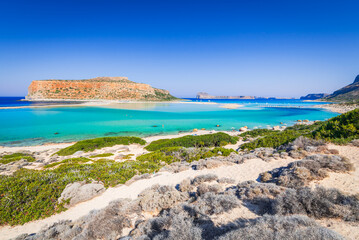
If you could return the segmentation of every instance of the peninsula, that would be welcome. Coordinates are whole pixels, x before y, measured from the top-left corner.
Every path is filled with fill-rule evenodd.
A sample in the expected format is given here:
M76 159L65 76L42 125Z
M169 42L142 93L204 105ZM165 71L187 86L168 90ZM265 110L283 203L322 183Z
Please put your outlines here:
M154 88L147 84L132 82L126 77L95 77L97 78L78 80L40 80L32 81L28 89L28 95L26 96L26 100L85 100L121 100L144 101L167 101L177 99L166 90Z
M205 92L200 92L196 94L196 99L295 99L293 98L283 98L269 97L265 97L247 96L214 96L209 94Z

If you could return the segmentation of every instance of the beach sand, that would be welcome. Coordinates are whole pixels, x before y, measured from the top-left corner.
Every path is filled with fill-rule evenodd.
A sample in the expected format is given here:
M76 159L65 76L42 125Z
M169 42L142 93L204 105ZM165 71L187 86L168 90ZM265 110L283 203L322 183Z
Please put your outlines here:
M242 107L243 107L243 105L237 104L222 104L218 107L229 109L236 109Z
M341 113L345 113L353 110L359 108L359 106L357 105L338 104L337 104L325 104L321 105L315 105L311 107L316 108L320 108L325 109L332 112Z

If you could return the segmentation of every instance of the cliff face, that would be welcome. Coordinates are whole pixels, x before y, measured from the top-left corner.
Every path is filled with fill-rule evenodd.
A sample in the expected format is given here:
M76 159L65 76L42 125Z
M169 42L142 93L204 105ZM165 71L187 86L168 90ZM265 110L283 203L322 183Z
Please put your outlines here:
M33 81L28 88L28 94L26 99L30 100L61 99L88 100L102 99L103 100L139 100L156 101L171 100L176 99L166 90L154 88L147 84L137 83L130 81L125 77L98 77L98 78L79 80L47 80Z
M330 94L323 93L320 93L316 94L309 94L305 96L300 97L301 100L315 100L323 98L329 95Z
M353 83L346 86L334 92L325 98L326 100L333 101L355 101L359 100L359 74L355 79Z

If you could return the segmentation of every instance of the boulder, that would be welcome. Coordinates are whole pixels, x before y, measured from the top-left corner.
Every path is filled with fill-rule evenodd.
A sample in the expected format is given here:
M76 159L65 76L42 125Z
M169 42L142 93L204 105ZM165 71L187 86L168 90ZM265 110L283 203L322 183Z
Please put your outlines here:
M99 182L90 183L86 183L86 181L82 181L80 182L76 182L68 184L63 191L60 198L58 200L59 204L60 202L69 200L69 203L65 205L65 207L69 207L73 206L78 203L81 202L89 200L98 195L99 195L105 191L105 187L104 187L103 183Z
M246 127L242 127L239 129L242 133L243 132L247 131L247 128Z
M280 130L280 126L275 126L271 129L274 130Z
M77 156L80 156L86 153L83 151L78 151L76 152L71 156L75 156L73 157Z

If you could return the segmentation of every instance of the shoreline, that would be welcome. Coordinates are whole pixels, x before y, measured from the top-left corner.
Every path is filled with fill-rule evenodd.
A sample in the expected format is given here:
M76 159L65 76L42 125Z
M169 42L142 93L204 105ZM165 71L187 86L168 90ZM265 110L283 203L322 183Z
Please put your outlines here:
M316 108L318 108L327 110L333 112L342 114L353 110L359 108L359 106L357 105L351 105L340 103L328 103L330 104L315 105L311 107Z
M41 151L67 147L72 145L83 140L79 140L79 141L68 142L56 143L46 143L42 145L19 146L0 146L0 153L9 152L24 151L22 150L29 151ZM158 140L163 139L177 138L194 134L199 135L210 134L219 132L223 132L229 134L229 135L238 134L242 132L236 131L228 131L206 130L201 130L193 131L194 130L186 132L181 132L176 134L160 135L155 135L143 137L140 138L144 139L147 143Z
M41 100L37 100L33 101L27 100L25 101L40 103L38 104L44 103L44 105L28 105L24 106L4 107L0 107L0 109L15 109L38 108L43 108L66 107L86 107L107 106L113 106L117 104L164 104L168 103L181 104L190 104L213 105L218 105L221 103L211 102L196 102L189 100L182 99L171 101L136 101L130 100L132 101L122 100L83 100L63 99L45 99ZM45 104L49 102L72 102L68 104L64 103L56 104ZM221 105L227 105L226 103ZM232 104L227 103L231 106Z

